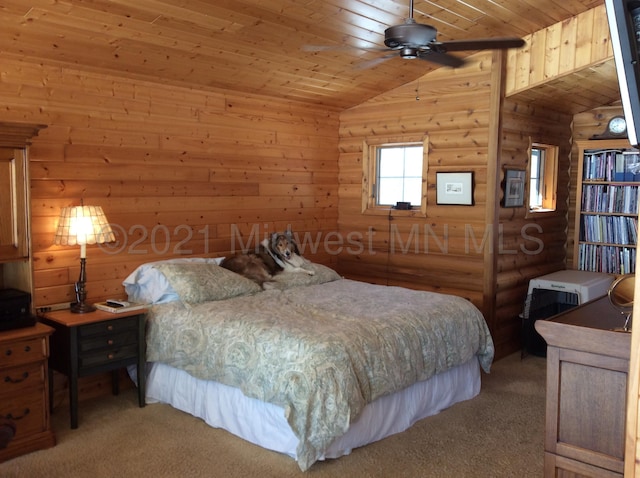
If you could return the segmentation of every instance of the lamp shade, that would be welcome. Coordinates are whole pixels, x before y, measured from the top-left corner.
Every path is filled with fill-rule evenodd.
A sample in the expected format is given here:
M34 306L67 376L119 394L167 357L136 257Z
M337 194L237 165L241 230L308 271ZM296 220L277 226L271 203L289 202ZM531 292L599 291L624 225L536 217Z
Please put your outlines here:
M100 206L86 206L67 207L62 208L54 242L57 245L75 245L98 244L115 241L115 236L103 211Z

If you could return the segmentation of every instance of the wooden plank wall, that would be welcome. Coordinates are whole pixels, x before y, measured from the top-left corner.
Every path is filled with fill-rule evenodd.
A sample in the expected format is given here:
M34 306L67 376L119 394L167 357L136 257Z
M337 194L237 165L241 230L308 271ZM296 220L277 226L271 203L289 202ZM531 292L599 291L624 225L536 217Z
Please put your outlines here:
M527 44L524 48L508 50L508 66L505 82L505 91L507 96L542 84L551 79L560 77L589 66L597 64L612 56L607 18L604 3L595 8L524 37ZM575 94L581 94L578 89Z
M368 102L343 112L340 117L339 231L343 237L362 237L363 251L352 252L346 251L339 256L339 271L347 276L366 281L456 294L468 298L482 310L484 282L483 264L484 250L474 247L474 240L480 245L485 234L485 208L487 197L493 191L487 191L487 161L490 133L490 85L492 57L490 52L475 54L469 65L457 70L440 69L404 86L383 94ZM366 139L423 135L428 134L427 217L399 215L370 215L361 213L362 170L363 144ZM474 206L456 206L436 205L435 181L437 171L473 171L475 183Z
M81 204L100 205L115 228L119 242L110 247L87 246L88 300L123 296L122 280L139 264L178 255L222 256L251 242L251 246L268 233L291 226L296 233L326 233L337 229L338 112L302 104L254 96L189 90L0 57L3 66L0 81L0 97L5 121L48 124L30 147L32 238L36 306L68 302L74 299L72 284L79 276L79 248L52 245L60 207ZM306 251L315 261L329 263L333 259L320 248L317 253Z
M490 107L489 69L477 68L478 64L491 65L489 58L476 56L481 62L456 72L438 71L341 114L340 143L340 230L343 235L352 233L370 240L364 253L340 255L339 268L345 275L362 280L451 293L469 298L484 312L501 355L519 348L520 319L529 280L544 274L566 268L567 236L572 237L570 214L576 178L571 175L572 116L559 100L558 111L534 107L531 103L517 100L517 93L609 59L611 50L604 6L600 5L590 11L527 37L527 48L508 51L505 81L506 99L501 113L500 152L497 165L502 180L505 168L527 169L530 141L560 146L557 209L554 214L529 216L525 208L498 208L493 225L487 194L502 194L486 190L493 170L490 166L491 136L499 131L490 129L491 114ZM425 133L429 134L428 217L374 216L360 214L363 140L369 138ZM435 206L435 171L474 171L476 183L474 208ZM495 271L488 271L480 252L470 253L470 229L480 244L484 231L498 231ZM431 249L427 251L388 254L394 240L405 245L417 230L423 237L432 233Z
M557 267L563 235L561 223L545 221L543 229L551 234L546 252L534 258L505 254L497 258L495 274L486 272L486 253L482 250L489 221L486 206L495 200L489 154L497 131L492 129L491 90L493 56L483 51L467 67L457 70L442 69L344 112L256 96L190 90L3 57L0 89L5 121L48 124L31 148L32 234L36 306L73 301L73 284L79 273L78 248L51 245L59 207L83 203L101 205L119 233L118 251L90 245L88 252L89 300L123 295L121 281L140 263L182 254L218 256L228 254L241 233L244 241L290 226L300 234L309 233L313 243L304 253L319 262L334 263L343 274L366 281L453 293L468 298L482 309L500 343L512 341L527 280ZM362 146L365 138L425 134L429 136L428 217L361 215ZM531 70L532 61L540 56L539 40L562 58L543 60L550 65L568 65L566 45L572 44L584 65L611 54L599 46L604 12L597 9L535 36L530 49L517 50L517 58L509 56L506 88L513 93L569 69ZM561 114L536 111L529 106L507 101L503 110L500 167L524 165L529 135L537 134L552 143L566 132L567 119ZM439 171L474 171L474 207L435 206L435 173ZM502 246L509 251L521 241L522 211L500 208L497 219L503 226ZM338 236L347 241L359 236L365 252L353 253L347 249L325 246ZM595 31L589 47L585 45L587 24ZM494 304L486 302L486 290L497 290ZM599 127L585 127L600 133L604 118L591 118ZM551 39L562 38L557 49Z
M373 238L361 254L344 253L339 256L339 269L343 274L360 280L450 293L468 298L482 310L489 325L501 356L519 349L520 319L529 280L542 274L564 268L569 186L569 156L571 145L571 115L539 110L532 106L505 100L502 110L501 150L498 158L489 158L490 145L491 131L490 91L491 54L481 53L473 58L478 61L455 73L445 70L426 75L419 80L341 114L340 165L340 232L344 237L349 234ZM362 148L365 139L425 133L429 136L427 217L361 215ZM528 218L525 208L498 208L495 220L492 211L494 202L500 200L502 192L489 190L490 161L496 161L501 180L506 167L527 170L530 140L561 146L558 209L555 214ZM437 171L473 171L475 180L474 207L436 205L435 176ZM495 274L485 266L487 258L495 258ZM487 299L485 293L488 289L496 293ZM398 243L406 247L404 251L397 248ZM394 241L396 249L390 253ZM499 237L492 237L496 230Z

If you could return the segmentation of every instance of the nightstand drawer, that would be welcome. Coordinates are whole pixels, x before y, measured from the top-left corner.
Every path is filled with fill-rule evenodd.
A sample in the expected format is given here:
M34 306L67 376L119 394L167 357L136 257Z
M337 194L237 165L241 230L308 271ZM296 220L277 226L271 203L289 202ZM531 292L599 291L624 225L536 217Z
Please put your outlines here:
M29 364L16 367L4 369L0 371L0 395L9 394L20 394L25 390L31 387L41 387L46 377L43 361L35 363Z
M120 347L115 347L94 352L81 354L79 358L79 369L81 370L92 367L118 362L129 359L134 359L138 357L138 347L136 343Z
M131 331L136 332L138 327L138 318L134 316L120 319L109 320L81 326L78 329L78 334L81 339L96 335L125 332L126 331Z
M4 343L0 344L0 360L3 367L38 361L41 361L46 355L45 339L40 337L27 339L10 343Z
M43 398L43 385L29 394L6 399L0 405L0 417L13 419L17 426L16 434L16 439L29 434L41 432L47 428L46 402Z
M118 333L109 333L96 336L92 336L81 341L78 346L81 355L86 352L108 348L116 348L128 345L136 345L138 332L135 330L131 330Z

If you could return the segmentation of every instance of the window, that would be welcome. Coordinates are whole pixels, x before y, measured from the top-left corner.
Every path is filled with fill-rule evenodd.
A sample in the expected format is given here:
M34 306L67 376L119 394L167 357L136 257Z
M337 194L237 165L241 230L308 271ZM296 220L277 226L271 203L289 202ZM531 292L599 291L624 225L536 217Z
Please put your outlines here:
M422 144L412 146L382 146L377 148L376 165L375 204L379 206L387 205L388 206L395 205L398 201L411 203L413 205L420 205L422 194L422 173L423 151Z
M557 167L558 147L556 146L532 143L530 150L529 177L529 212L542 212L555 211L556 207L557 177Z
M538 209L542 207L544 191L544 174L546 150L538 147L533 147L531 150L531 156L529 196L529 205L530 209Z
M387 212L399 202L409 202L414 210L426 211L426 177L427 161L425 144L427 139L421 138L417 140L413 138L394 141L391 137L384 140L365 141L364 150L363 173L363 212L382 213Z

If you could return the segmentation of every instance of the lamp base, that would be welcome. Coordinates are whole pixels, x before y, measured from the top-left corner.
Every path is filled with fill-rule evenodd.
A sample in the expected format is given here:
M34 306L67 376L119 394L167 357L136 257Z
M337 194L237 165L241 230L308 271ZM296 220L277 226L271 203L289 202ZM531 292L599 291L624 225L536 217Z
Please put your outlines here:
M89 304L82 302L75 302L77 303L72 303L70 307L70 311L73 313L80 313L78 314L93 312L96 310L96 307L90 304Z

